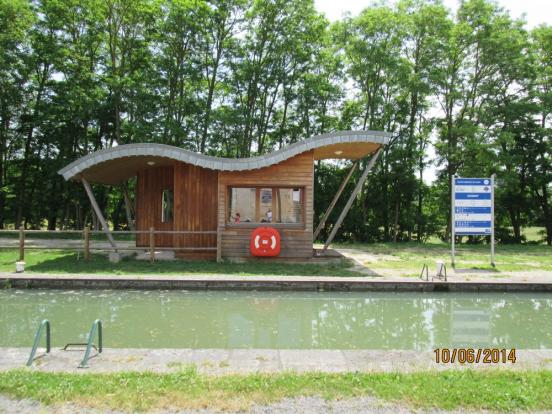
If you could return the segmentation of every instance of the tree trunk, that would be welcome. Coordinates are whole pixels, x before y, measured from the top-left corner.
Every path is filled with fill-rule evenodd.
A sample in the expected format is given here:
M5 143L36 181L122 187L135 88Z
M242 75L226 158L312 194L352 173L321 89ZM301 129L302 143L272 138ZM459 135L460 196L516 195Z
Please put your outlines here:
M27 176L29 167L29 159L31 150L31 146L36 122L38 116L47 75L49 70L49 65L44 64L38 88L32 115L29 121L28 131L25 142L24 153L21 170L21 174L18 186L17 195L17 210L15 224L16 229L21 225L23 213L23 206L26 204L25 195Z
M394 227L393 225L394 231L393 242L396 243L398 238L399 228L399 224L400 206L400 202L397 200L395 204Z

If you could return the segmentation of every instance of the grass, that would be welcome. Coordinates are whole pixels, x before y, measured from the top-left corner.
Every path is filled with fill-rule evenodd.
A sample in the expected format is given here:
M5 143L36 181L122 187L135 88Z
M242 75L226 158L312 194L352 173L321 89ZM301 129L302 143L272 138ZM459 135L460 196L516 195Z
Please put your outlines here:
M105 255L94 254L88 262L83 260L83 256L73 252L54 250L29 250L25 252L25 272L50 273L67 273L110 274L120 275L129 274L176 274L180 275L199 274L225 274L249 276L254 275L290 275L313 276L357 276L362 275L351 269L350 265L344 261L340 264L322 265L279 263L233 263L227 262L219 263L212 261L158 261L153 263L126 258L116 264L110 263ZM14 249L0 249L0 271L7 272L13 272L15 267L14 263L18 258L18 251Z
M19 370L0 373L0 393L16 398L27 398L50 404L69 402L100 409L118 409L130 412L164 408L238 410L246 409L253 403L264 404L290 397L317 395L329 400L363 396L373 396L386 401L405 405L414 408L497 410L502 411L552 409L552 371L504 371L500 370L425 372L403 374L389 373L363 373L329 374L319 373L297 374L293 373L237 375L214 377L198 374L193 367L172 373L164 374L131 372L111 374L80 374L35 372L26 370Z
M363 265L376 272L380 270L396 270L398 274L418 276L424 262L433 267L435 260L443 260L450 268L450 244L441 242L431 242L422 244L415 242L403 242L398 244L388 243L362 244L334 244L335 248L355 249L364 254L358 255L360 261ZM544 245L496 245L495 260L496 267L492 267L490 263L490 245L469 245L463 244L457 247L456 264L456 269L478 269L496 272L523 271L539 270L552 271L552 247Z
M365 276L345 260L340 264L326 265L261 262L249 263L218 263L207 261L199 261L187 262L183 261L151 263L126 259L117 264L111 264L104 255L93 255L91 262L84 262L81 255L65 250L26 250L26 270L30 272L53 273L129 274L221 274L244 275L291 275L314 276ZM358 262L376 274L417 277L423 265L428 264L432 273L435 260L441 260L451 267L450 258L450 245L435 238L426 243L409 242L364 244L356 243L337 243L331 246L337 248L355 249L354 256ZM496 245L495 268L490 263L490 245L472 245L462 244L457 246L456 269L472 272L481 271L490 272L496 277L506 277L508 272L537 271L552 271L552 247L537 243L541 229L537 228L528 228L525 235L533 243L520 245ZM0 249L0 271L13 271L18 254L15 249Z

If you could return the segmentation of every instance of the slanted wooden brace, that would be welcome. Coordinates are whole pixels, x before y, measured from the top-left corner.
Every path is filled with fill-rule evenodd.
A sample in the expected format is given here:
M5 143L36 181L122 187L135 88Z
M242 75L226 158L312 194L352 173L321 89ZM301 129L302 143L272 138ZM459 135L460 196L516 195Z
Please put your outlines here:
M102 228L115 252L117 252L117 247L115 243L114 239L110 231L106 221L93 194L92 190L89 183L85 178L81 176L81 180L96 215L102 226Z
M351 207L356 197L360 191L368 176L368 174L373 167L379 156L383 148L380 148L371 158L368 164L358 182L355 188L351 194L347 203L342 211L329 236L323 247L323 252L325 252L333 240L336 234L344 219Z
M353 164L346 177L341 184L338 190L327 209L325 212L323 217L317 227L313 235L313 241L315 241L320 232L324 227L326 222L334 207L341 195L344 189L358 165L358 161Z

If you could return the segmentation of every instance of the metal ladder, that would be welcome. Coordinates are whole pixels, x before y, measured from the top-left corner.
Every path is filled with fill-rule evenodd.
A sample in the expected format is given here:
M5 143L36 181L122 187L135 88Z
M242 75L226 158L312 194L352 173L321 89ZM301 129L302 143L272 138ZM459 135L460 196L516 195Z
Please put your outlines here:
M91 350L93 346L98 352L95 356L99 355L103 350L103 345L102 324L101 320L97 319L93 322L90 330L83 360L81 362L77 368L89 368L88 362L90 357ZM96 331L98 335L98 346L96 347L93 343L93 341Z
M99 353L91 357L95 357L103 351L103 340L102 323L100 319L96 319L93 323L89 332L87 342L85 343L68 343L61 349L65 351L70 347L75 346L86 346L84 356L77 368L89 368L88 361L91 358L90 354L93 347ZM31 366L35 358L35 356L42 334L44 327L46 327L46 354L49 354L51 349L51 335L50 322L46 319L39 324L29 358L26 365ZM98 337L98 345L96 346L93 342L96 332Z
M40 323L36 333L30 355L26 364L26 366L31 366L35 358L35 356L42 334L44 326L46 329L46 354L49 354L51 349L51 332L50 323L47 319L43 319Z
M439 272L434 275L436 276L432 276L432 281L436 279L447 281L447 271L446 264L441 262L442 266L440 268ZM429 276L428 265L424 263L419 278L422 280L429 281ZM424 280L424 276L425 274L425 278Z

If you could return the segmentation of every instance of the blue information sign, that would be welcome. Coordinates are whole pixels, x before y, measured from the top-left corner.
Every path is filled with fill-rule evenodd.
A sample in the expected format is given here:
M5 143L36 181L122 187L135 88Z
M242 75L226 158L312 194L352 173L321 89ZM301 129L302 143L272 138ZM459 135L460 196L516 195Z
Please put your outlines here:
M471 235L487 235L491 236L491 252L492 257L491 262L494 263L494 176L491 178L471 178L453 177L452 182L452 244L453 264L454 262L454 236Z

